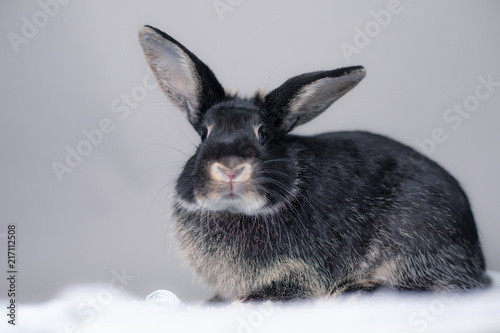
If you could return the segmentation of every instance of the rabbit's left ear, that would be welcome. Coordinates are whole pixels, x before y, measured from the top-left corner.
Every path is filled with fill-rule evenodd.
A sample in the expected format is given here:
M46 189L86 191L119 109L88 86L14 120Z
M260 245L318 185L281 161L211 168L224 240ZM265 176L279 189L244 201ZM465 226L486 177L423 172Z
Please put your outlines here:
M203 113L207 111L211 106L225 99L225 91L211 70L192 53L181 44L171 37L163 32L150 26L143 26L139 32L139 39L148 63L152 69L161 89L176 107L184 112L190 122L197 131L200 131L200 123Z
M308 73L291 78L279 87L267 94L264 98L264 105L269 119L268 120L278 132L286 133L290 131L295 127L305 123L316 117L324 111L334 102L357 85L366 75L365 69L361 66L352 66L354 67L341 68L330 71L324 71Z

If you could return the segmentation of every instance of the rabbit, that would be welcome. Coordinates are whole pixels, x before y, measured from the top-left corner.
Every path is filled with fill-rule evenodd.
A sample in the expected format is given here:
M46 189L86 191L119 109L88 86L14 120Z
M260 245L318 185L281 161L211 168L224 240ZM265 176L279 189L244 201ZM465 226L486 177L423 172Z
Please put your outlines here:
M447 292L483 288L490 284L473 215L466 195L455 178L436 163L407 146L387 137L363 131L346 131L304 136L289 134L293 129L314 119L365 78L365 68L358 66L302 74L291 78L269 93L258 91L253 97L245 98L226 92L211 70L190 51L170 36L150 25L139 30L139 39L146 59L164 93L176 107L182 111L201 138L195 153L187 162L176 183L172 212L175 234L182 252L195 274L216 291L212 301L293 301L333 297L351 292L373 291L381 287L397 290Z

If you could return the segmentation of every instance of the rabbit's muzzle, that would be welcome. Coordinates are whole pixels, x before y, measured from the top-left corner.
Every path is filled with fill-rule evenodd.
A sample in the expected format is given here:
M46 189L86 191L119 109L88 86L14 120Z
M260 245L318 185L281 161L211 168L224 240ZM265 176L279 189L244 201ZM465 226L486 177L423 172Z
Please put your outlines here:
M210 167L210 176L212 180L221 184L222 188L221 194L223 198L227 199L231 199L236 197L240 195L241 189L241 185L251 180L251 172L252 168L249 163L241 163L234 166L233 167L230 163L228 167L224 164L218 162L214 162Z
M235 157L231 157L209 162L205 167L209 177L202 177L195 190L195 196L198 203L203 207L209 210L216 211L227 210L242 213L251 213L251 211L261 208L265 203L265 197L259 193L254 174L256 170L252 163L247 160Z

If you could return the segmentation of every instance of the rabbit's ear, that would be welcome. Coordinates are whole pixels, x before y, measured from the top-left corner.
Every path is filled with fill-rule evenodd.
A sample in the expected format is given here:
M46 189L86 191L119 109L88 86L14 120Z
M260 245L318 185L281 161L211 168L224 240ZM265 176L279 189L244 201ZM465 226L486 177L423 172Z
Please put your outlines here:
M211 70L192 53L181 44L168 35L157 29L150 26L143 26L139 32L139 40L147 60L162 90L171 101L178 108L185 113L188 119L198 131L203 113L211 106L225 99L225 91Z
M356 66L352 67L342 68L330 71L324 71L308 73L291 78L279 87L272 91L264 97L264 104L268 114L269 120L274 127L281 132L286 133L294 128L311 120L316 117L324 111L334 102L358 84L365 76L365 69L361 66Z

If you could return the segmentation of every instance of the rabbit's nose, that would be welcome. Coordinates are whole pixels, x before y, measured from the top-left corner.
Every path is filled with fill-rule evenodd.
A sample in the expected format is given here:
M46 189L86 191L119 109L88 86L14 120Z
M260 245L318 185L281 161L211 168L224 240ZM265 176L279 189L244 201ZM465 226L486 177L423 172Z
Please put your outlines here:
M210 172L212 178L217 181L230 182L241 182L250 179L251 173L251 165L248 163L242 163L237 165L233 167L228 167L218 162L216 162L211 165Z

